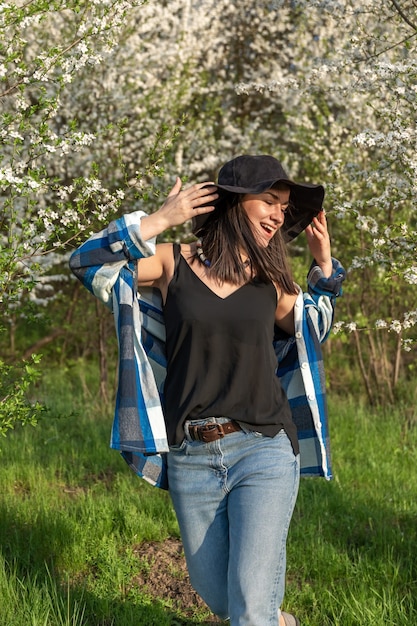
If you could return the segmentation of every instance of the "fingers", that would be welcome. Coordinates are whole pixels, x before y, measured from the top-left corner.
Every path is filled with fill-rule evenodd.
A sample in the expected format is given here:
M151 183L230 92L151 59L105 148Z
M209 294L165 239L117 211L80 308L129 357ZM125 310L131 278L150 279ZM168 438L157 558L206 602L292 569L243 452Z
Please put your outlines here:
M210 212L215 209L215 205L213 204L218 197L217 188L214 183L210 182L199 183L192 185L188 188L181 190L182 182L178 176L164 203L158 211L159 218L165 226L164 229L182 224L196 215Z
M324 211L321 211L312 221L310 225L306 229L307 242L311 253L324 272L325 276L330 276L332 272L331 251L331 246L329 233L327 227L327 221Z
M193 208L197 209L199 208L205 208L218 199L219 195L215 186L211 185L209 187L205 186L199 192L197 200L199 204Z
M323 249L327 249L330 245L330 240L329 233L327 227L327 221L323 210L316 217L314 217L310 225L305 229L307 238L308 245L312 251L318 246Z
M217 189L216 184L209 182L203 183L198 183L191 186L183 191L184 196L188 196L190 198L199 198L214 195L219 195L216 193Z
M307 236L312 238L315 237L328 237L327 222L324 210L320 212L317 216L313 218L312 223L306 228L306 232Z
M182 190L181 189L182 183L180 178L178 176L174 185L170 191L167 197L169 198L179 194L178 193Z
M182 199L189 204L192 209L196 211L205 212L209 207L210 203L215 201L218 197L217 188L214 183L208 182L195 184L181 192Z
M318 226L327 227L327 222L325 214L325 213L323 210L319 212L317 216L313 218L313 221L314 225Z

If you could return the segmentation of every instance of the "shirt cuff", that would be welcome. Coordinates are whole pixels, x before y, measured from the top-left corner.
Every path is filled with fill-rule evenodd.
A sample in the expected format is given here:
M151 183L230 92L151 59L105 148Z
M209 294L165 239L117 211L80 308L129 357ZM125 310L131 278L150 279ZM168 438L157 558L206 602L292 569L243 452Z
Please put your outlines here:
M320 295L325 295L338 296L342 295L342 284L346 277L346 272L340 262L336 259L332 257L332 261L333 271L331 276L327 278L324 275L322 270L318 264L314 260L310 268L307 279L309 288L313 293Z
M137 211L125 215L109 224L108 233L109 246L114 253L123 251L126 257L129 261L151 256L155 255L156 237L146 241L142 239L140 226L142 218L148 215L142 211Z

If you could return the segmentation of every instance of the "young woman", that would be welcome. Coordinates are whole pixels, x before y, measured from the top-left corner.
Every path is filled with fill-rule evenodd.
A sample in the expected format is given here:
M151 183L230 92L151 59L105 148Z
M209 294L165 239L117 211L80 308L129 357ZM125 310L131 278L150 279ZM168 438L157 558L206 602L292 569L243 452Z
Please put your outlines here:
M230 620L231 626L297 626L298 619L280 609L284 594L287 534L298 490L301 450L303 473L331 478L320 342L326 338L332 325L335 296L340 294L345 271L332 256L323 205L324 187L298 184L288 178L280 163L274 157L244 155L227 162L220 171L217 184L206 182L183 189L178 178L162 207L150 216L139 212L119 218L72 255L71 269L95 295L110 304L115 314L120 346L119 385L111 446L119 449L132 468L153 483L169 489L179 524L191 582L214 613ZM309 274L309 295L294 284L286 257L285 243L304 230L314 261ZM158 234L193 218L194 231L200 239L190 244L152 244Z

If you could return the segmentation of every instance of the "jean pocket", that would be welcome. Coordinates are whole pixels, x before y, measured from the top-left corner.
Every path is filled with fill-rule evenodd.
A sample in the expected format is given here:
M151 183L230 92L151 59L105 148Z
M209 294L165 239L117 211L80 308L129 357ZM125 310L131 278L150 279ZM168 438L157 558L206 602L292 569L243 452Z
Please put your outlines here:
M169 446L169 451L174 454L177 453L183 452L185 449L187 445L187 440L184 438L182 442L179 444L177 444Z
M246 426L240 422L239 423L239 424L242 430L246 435L251 437L260 438L264 437L263 433L250 429Z

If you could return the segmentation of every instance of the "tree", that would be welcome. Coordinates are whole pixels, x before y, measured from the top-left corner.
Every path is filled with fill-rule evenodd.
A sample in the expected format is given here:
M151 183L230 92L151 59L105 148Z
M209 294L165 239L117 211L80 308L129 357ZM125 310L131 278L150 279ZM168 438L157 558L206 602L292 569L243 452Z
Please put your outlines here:
M98 123L87 131L77 128L77 117L61 103L86 67L91 73L114 49L128 13L138 7L140 2L47 2L39 0L18 6L14 4L0 6L0 97L2 104L0 131L3 147L0 163L0 192L2 200L2 211L0 223L0 289L2 308L1 331L16 320L16 310L21 315L28 311L29 297L39 290L40 281L62 257L56 259L56 255L79 231L117 209L123 196L122 190L104 187L97 176L97 170L87 150L107 130ZM40 360L35 354L29 362L8 364L0 359L0 432L4 433L18 422L34 421L42 408L39 404L30 402L25 393L36 376L35 366Z
M222 162L241 152L263 152L277 155L293 177L325 181L336 253L350 266L350 278L341 310L351 346L345 353L362 360L362 375L371 400L394 396L401 369L412 367L403 348L410 347L416 317L412 300L417 271L412 253L415 245L415 117L415 7L411 0L402 3L352 0L342 3L330 0L259 2L220 0L149 2L96 1L59 4L33 2L21 7L2 5L1 30L2 138L6 146L0 168L0 191L4 201L1 264L4 321L16 314L13 307L39 293L40 279L47 285L47 276L60 276L62 264L79 233L99 227L120 211L157 207L178 173L186 173L190 181L213 178ZM296 243L291 251L304 262L305 248ZM189 236L188 228L169 233L176 238Z
M287 136L296 148L294 152L303 155L303 172L327 181L327 208L338 221L333 226L335 237L335 252L349 262L348 294L342 304L345 321L338 324L349 332L370 402L394 401L401 370L412 373L413 361L409 354L415 344L417 313L415 306L416 262L416 150L415 106L417 14L414 2L365 2L347 2L296 2L304 18L298 25L298 54L292 74L282 80L270 80L260 84L246 83L239 88L249 94L252 90L276 93L282 102L287 121ZM306 64L308 49L311 57Z

